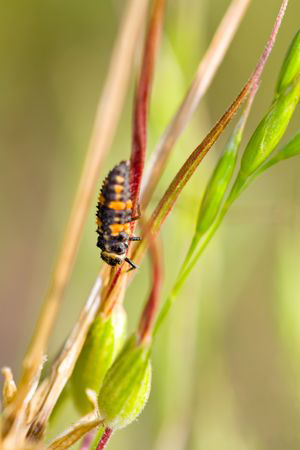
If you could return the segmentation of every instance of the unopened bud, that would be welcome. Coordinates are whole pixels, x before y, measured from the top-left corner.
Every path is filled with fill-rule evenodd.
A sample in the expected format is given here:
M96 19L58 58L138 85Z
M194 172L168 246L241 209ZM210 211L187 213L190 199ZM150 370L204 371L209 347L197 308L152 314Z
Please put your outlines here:
M211 177L207 187L201 204L196 227L196 232L203 234L207 231L214 221L218 213L226 192L228 186L233 174L236 163L238 149L241 141L242 131L239 122L228 142L224 152L219 161Z
M124 342L125 336L126 318L124 309L121 307L116 307L109 318L107 318L101 315L95 319L90 328L84 345L76 364L71 379L72 394L77 407L83 415L93 410L93 406L87 394L87 390L91 390L98 394L102 384L105 375Z
M278 95L279 94L300 75L300 29L296 34L289 48L285 58L279 75L277 87L276 91Z
M125 427L138 417L145 405L149 396L151 385L151 376L150 349L149 344L140 344L135 335L130 338L106 375L99 395L98 402L100 415L104 420L105 426L115 430Z
M276 98L267 114L260 123L251 138L244 152L241 163L241 171L239 176L242 178L246 178L251 175L266 161L281 139L286 129L296 107L299 101L300 93L300 77L298 77L292 84L288 85L286 89Z

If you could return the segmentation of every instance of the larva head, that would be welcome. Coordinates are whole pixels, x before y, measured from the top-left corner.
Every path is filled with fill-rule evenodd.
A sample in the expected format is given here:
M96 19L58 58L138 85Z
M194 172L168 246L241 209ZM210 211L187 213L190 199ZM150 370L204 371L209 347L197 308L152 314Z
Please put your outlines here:
M101 258L108 264L112 266L114 266L120 264L124 261L126 257L127 247L123 242L115 242L109 245L106 245L107 249L107 250L101 252Z

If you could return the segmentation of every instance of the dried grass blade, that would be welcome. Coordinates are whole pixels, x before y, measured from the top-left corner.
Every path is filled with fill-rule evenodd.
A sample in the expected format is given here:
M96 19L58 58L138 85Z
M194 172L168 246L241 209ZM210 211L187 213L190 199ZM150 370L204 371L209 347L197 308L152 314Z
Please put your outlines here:
M15 402L15 409L17 410L25 397L31 379L35 376L46 348L49 336L52 329L63 293L71 272L90 203L98 177L100 166L112 142L121 111L128 85L137 39L145 17L148 0L129 0L115 45L108 73L102 95L98 105L92 135L86 160L64 237L63 242L44 304L29 348L23 363L23 372Z
M79 355L85 340L89 328L100 305L100 298L99 291L101 287L101 278L98 277L85 306L81 314L63 348L53 365L51 373L46 386L43 387L43 401L39 404L39 408L34 417L27 434L28 439L39 440L44 432L50 415L55 405L58 398L69 378L73 370L76 361Z
M3 402L4 408L8 406L12 401L15 395L17 390L15 382L13 377L12 370L8 367L3 367L1 370L4 379L3 386Z
M142 187L142 207L146 208L154 191L158 181L165 167L173 147L176 141L189 122L199 103L210 85L217 70L223 59L237 29L250 3L250 0L233 0L230 5L215 34L208 49L207 50L199 65L194 79L186 95L165 131L151 157L143 178Z
M48 447L48 450L63 450L69 448L85 435L87 433L91 430L99 425L101 421L97 412L92 412L82 418L63 433L52 441Z

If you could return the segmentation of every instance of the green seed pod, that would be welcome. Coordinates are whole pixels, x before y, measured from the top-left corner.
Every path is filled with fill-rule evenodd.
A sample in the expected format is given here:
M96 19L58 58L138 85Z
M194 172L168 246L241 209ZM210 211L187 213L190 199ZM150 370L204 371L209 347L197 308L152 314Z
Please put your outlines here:
M282 160L287 159L300 154L300 131L298 131L294 137L282 148L278 151L278 153L274 156L274 160L278 161Z
M287 144L277 151L275 155L264 164L255 175L258 175L262 173L274 165L283 160L296 156L300 154L300 130Z
M289 48L285 58L280 72L276 90L276 92L278 95L290 84L300 75L300 29L296 34Z
M85 414L93 410L93 406L87 395L87 389L95 391L98 395L105 375L124 342L125 336L126 318L124 309L121 307L116 307L109 319L102 316L97 317L92 324L89 330L85 343L78 359L71 378L71 385L73 398L76 406L81 413Z
M196 232L201 234L205 233L215 220L225 195L228 186L233 174L236 163L238 150L241 141L243 128L242 123L243 118L242 117L234 130L228 142L224 152L219 161L211 177L207 187L201 204L196 227Z
M106 375L99 395L98 402L100 414L103 419L106 426L114 430L125 427L138 417L145 405L149 396L151 384L151 375L150 352L149 345L138 344L135 334L128 341L112 366Z
M294 111L299 101L300 93L300 76L295 81L286 88L273 102L269 111L260 123L251 138L244 152L241 163L241 169L239 175L239 179L245 179L252 174L265 162L281 139L286 129Z

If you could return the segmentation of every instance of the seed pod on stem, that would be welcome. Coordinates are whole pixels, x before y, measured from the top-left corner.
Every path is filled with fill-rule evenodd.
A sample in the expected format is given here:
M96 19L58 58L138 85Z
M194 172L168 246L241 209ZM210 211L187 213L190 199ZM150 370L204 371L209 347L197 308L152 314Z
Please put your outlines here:
M246 148L242 158L239 178L246 179L254 173L267 159L273 151L281 139L287 127L297 105L299 101L300 93L300 77L298 77L291 83L285 89L273 102L268 112L258 126L251 138Z
M238 192L245 181L251 175L265 163L281 139L287 127L296 107L299 102L300 94L300 32L298 32L293 40L282 65L277 86L275 97L269 110L256 129L251 138L244 152L241 163L241 169L237 178L234 191Z
M296 156L300 154L300 132L299 130L296 134L287 144L277 151L275 155L263 165L257 174L257 176L275 164L286 159Z
M278 80L276 91L277 94L280 94L288 85L292 83L295 78L300 75L300 30L298 30L288 50L285 58L279 75Z
M115 361L105 376L98 400L99 410L100 414L104 421L105 426L115 431L126 426L136 419L143 409L148 399L151 385L151 376L150 347L149 343L140 343L135 333L127 342L124 348Z
M91 390L98 394L100 390L104 377L125 340L126 316L124 309L121 305L117 305L113 310L110 316L106 317L102 314L96 317L89 331L83 348L78 359L74 370L71 379L72 394L77 408L82 414L86 414L92 410L93 406L87 394L87 390Z
M231 135L223 153L219 160L206 188L203 199L201 203L198 217L196 225L196 234L203 235L210 227L213 223L219 211L229 184L231 180L236 164L238 152L242 139L244 130L252 104L258 88L258 82L253 87L245 107L242 114Z
M99 396L99 412L104 421L106 429L113 430L125 427L130 423L139 415L146 403L150 392L151 372L150 356L152 332L155 318L157 310L162 278L161 263L161 253L156 240L150 239L150 247L152 267L152 286L151 291L143 311L141 317L137 333L130 338L122 351L105 377Z

